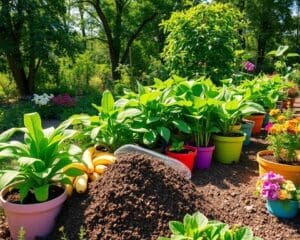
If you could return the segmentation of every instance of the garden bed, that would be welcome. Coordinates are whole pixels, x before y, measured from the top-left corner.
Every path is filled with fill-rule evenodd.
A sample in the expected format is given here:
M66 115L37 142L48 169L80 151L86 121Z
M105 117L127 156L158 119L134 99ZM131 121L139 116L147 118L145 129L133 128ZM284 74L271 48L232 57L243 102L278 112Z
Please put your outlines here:
M231 225L237 224L250 226L253 230L255 235L261 237L266 240L285 240L300 239L300 218L299 214L294 220L282 220L272 216L267 211L261 198L254 196L255 186L258 174L258 167L255 161L256 152L267 147L264 140L264 135L257 138L252 138L251 144L243 148L243 152L240 163L231 165L226 165L214 162L211 168L206 171L194 171L192 180L198 191L191 195L190 190L185 191L183 196L178 196L181 201L191 201L196 196L200 197L188 206L181 206L182 210L189 212L197 208L209 217L218 220L223 221ZM58 223L65 223L65 231L69 239L78 239L76 234L68 236L68 232L78 228L88 222L92 224L95 213L89 212L90 220L84 219L83 216L87 214L81 206L86 206L96 199L95 194L96 193L103 197L109 193L109 189L100 189L106 184L100 180L98 187L91 186L88 193L84 195L75 195L67 204L59 219ZM121 237L113 239L154 239L150 233L145 230L153 231L157 235L168 232L167 225L167 220L172 219L176 216L178 220L182 220L184 212L168 211L159 211L149 208L149 220L153 214L157 220L151 223L151 226L135 226L131 231L137 238L130 237L130 232L126 229L118 229L130 238L123 238ZM98 230L103 235L98 239L109 239L113 233L114 227L126 226L130 226L130 222L123 221L123 223L114 222L121 225L110 226L106 235L100 227ZM5 219L1 216L0 221L0 239L9 239L7 227L5 223ZM95 201L92 206L98 211L104 213L105 207L100 207ZM70 217L66 211L72 212L75 216L72 220L73 222L67 221ZM111 190L116 190L119 185L111 185ZM176 189L180 188L180 178L177 178L179 186L172 186ZM195 189L192 184L188 184L188 189ZM124 214L123 219L129 220L128 214ZM125 192L117 192L116 195L126 195ZM113 212L116 218L117 214L111 210L106 213L107 215ZM132 203L131 207L139 206L139 203ZM158 219L159 213L163 215L163 219ZM142 233L137 230L139 227L143 228ZM48 239L58 239L56 235ZM168 178L173 179L174 175L168 175ZM97 199L102 203L104 199ZM136 216L137 219L144 216ZM112 175L107 178L113 179ZM128 184L127 189L131 189ZM137 225L137 221L132 220ZM152 225L155 229L150 228ZM90 234L89 230L86 232Z

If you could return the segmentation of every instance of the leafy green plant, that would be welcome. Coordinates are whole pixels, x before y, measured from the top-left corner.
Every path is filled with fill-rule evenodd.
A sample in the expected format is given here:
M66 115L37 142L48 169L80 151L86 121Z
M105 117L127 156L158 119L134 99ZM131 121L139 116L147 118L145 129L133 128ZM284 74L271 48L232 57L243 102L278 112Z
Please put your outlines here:
M207 76L211 77L214 82L219 82L219 80L231 76L235 58L235 50L239 49L239 37L238 29L242 29L245 25L242 19L242 14L235 8L227 4L213 3L215 4L199 4L187 10L179 12L174 12L168 20L162 22L162 26L167 34L165 47L162 55L169 70L173 73L185 76L192 77Z
M220 129L221 134L225 136L231 134L231 128L242 120L243 117L256 113L263 113L265 112L262 106L249 100L245 99L243 95L238 94L230 88L223 86L220 93L216 98L217 100L222 101L217 106L214 112L214 118L217 119L218 128Z
M141 113L139 110L131 108L124 110L116 105L115 101L111 92L107 90L102 94L101 104L100 106L93 104L94 108L98 110L98 115L74 115L75 123L76 125L81 124L82 126L81 131L83 136L88 137L89 141L87 145L95 144L99 147L103 147L109 151L112 152L122 145L129 143L133 143L134 135L127 120Z
M171 145L169 149L171 151L176 152L180 152L183 148L184 150L184 143L183 141L173 140Z
M24 115L24 128L12 128L4 132L0 136L0 160L5 160L14 159L16 163L13 169L0 170L0 189L12 184L14 188L19 190L21 202L25 199L29 192L33 193L37 201L42 202L48 199L50 185L54 185L58 183L65 184L72 184L67 176L78 176L83 172L75 168L71 168L63 172L64 167L73 162L78 162L78 156L81 152L80 148L67 141L77 134L76 130L67 129L71 124L73 120L71 119L61 123L56 129L52 127L43 130L40 116L37 112ZM9 140L16 132L20 132L24 133L24 142Z
M221 103L219 100L215 99L218 94L218 90L214 84L208 79L202 79L204 78L194 81L190 81L188 85L188 89L183 90L187 93L184 93L190 95L189 99L191 99L192 105L185 107L187 111L184 111L187 121L191 127L193 132L196 146L201 147L208 147L212 133L220 132L216 121L213 117L213 112L215 112L217 105Z
M172 233L171 238L165 237L159 237L158 240L219 240L258 240L261 238L254 237L251 229L247 227L236 227L230 228L227 224L217 221L209 221L204 215L199 212L197 212L192 215L186 214L182 222L176 221L169 221L169 227Z
M118 105L123 107L124 111L121 116L127 116L127 112L133 112L138 113L130 121L130 129L137 134L140 143L147 146L154 147L159 140L168 143L172 132L182 132L187 134L191 133L191 128L183 119L183 113L185 105L191 105L191 102L185 100L184 96L175 94L173 83L175 83L175 79L169 79L163 83L160 79L155 79L156 83L152 86L143 86L138 83L138 92L127 92L127 94L117 101Z

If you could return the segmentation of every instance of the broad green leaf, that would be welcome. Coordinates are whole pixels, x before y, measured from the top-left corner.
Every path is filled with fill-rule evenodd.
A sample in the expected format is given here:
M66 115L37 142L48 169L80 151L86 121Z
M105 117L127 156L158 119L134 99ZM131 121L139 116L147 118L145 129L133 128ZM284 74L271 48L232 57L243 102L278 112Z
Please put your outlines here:
M13 158L17 157L16 156L15 153L13 149L5 148L7 149L5 149L1 151L0 152L0 160L4 159L7 160Z
M6 171L1 171L0 180L0 189L2 189L14 181L19 180L17 179L19 176L19 171L9 170L4 170Z
M234 231L233 235L235 240L253 240L253 234L252 230L248 229L250 228L244 227L240 227L242 228L239 228L235 230Z
M74 183L69 179L71 178L66 177L61 179L58 181L62 184L66 185L67 184L71 185Z
M287 57L299 57L300 55L296 53L289 53L288 52Z
M49 170L48 178L52 178L54 176L62 169L71 163L72 163L71 159L67 155L65 156L60 156L60 158L55 160L53 163L53 166L49 167L50 171Z
M171 133L169 129L165 127L160 127L156 130L158 130L158 132L163 139L168 143L170 139Z
M5 131L0 134L0 143L3 142L7 142L16 132L20 131L24 131L24 129L22 128L13 128L9 129Z
M169 223L169 227L172 233L176 235L183 235L185 234L185 230L184 226L181 222L175 221L170 221Z
M280 45L276 51L276 57L280 57L281 56L288 50L289 46L285 45L281 46Z
M21 202L23 202L23 201L27 196L31 187L31 183L27 181L23 182L19 185L18 186L20 197Z
M142 111L136 108L130 108L126 109L120 112L117 117L118 122L122 122L126 119L128 118L132 118L137 116L141 114L142 112Z
M35 197L37 201L42 202L48 200L49 192L49 185L47 184L44 185L39 187L34 188L33 190Z
M22 167L30 167L34 166L37 170L39 169L43 169L45 167L45 163L40 159L28 157L20 157L18 160L19 165Z
M114 110L114 99L112 94L109 90L105 90L103 93L101 103L102 108L102 112L107 113L105 114L109 114L112 111Z
M191 129L189 125L185 122L181 120L173 120L172 122L178 129L179 130L185 133L190 133L191 131Z
M143 138L143 142L145 145L149 145L153 144L156 140L157 136L153 131L149 131L149 132L144 133Z
M199 212L197 212L193 214L193 216L197 223L198 227L201 227L207 224L208 223L208 219L201 213Z
M65 172L64 170L64 174L66 174L68 176L74 177L82 175L84 172L81 170L77 168L71 168L67 169Z
M71 155L77 155L82 153L82 149L79 147L73 144L72 143L68 151L68 153Z
M32 113L24 114L24 125L27 129L28 130L28 134L35 140L33 141L40 142L43 137L43 130L40 115L36 112Z
M96 139L101 129L100 125L99 127L97 127L93 128L90 135L91 139Z

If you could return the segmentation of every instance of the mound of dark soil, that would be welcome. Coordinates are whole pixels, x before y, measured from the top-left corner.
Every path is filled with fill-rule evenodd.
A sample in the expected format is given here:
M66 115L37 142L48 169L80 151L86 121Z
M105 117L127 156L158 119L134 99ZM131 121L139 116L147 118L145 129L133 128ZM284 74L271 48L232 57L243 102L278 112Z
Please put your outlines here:
M75 196L70 199L59 217L58 222L57 229L64 225L64 231L69 239L78 239L78 232L81 225L85 229L88 239L114 240L121 239L139 240L146 239L156 239L160 236L165 236L170 234L168 224L169 220L182 220L186 213L192 213L198 210L213 219L212 212L208 202L203 202L202 197L191 182L184 178L172 169L160 162L147 156L139 154L126 154L119 158L117 162L105 173L101 179L90 185L87 195ZM54 239L58 239L61 234L57 231L49 238ZM200 207L205 204L205 210Z

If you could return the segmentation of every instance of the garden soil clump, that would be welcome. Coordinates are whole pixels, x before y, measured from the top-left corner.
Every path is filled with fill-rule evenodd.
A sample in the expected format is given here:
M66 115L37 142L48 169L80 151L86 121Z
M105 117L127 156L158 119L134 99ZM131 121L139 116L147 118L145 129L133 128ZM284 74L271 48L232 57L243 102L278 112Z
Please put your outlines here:
M192 183L184 178L171 168L158 161L148 156L136 153L128 153L120 157L117 162L108 169L101 179L89 185L88 194L80 196L76 195L69 200L58 219L57 230L64 226L64 232L69 239L78 239L78 231L82 225L88 239L110 240L125 239L135 240L150 239L156 239L160 236L170 235L168 224L169 220L182 220L186 213L193 213L198 210L210 218L213 218L213 208L209 208L209 202L203 202L202 197ZM61 232L56 231L49 239L59 239ZM205 209L200 206L205 205Z

